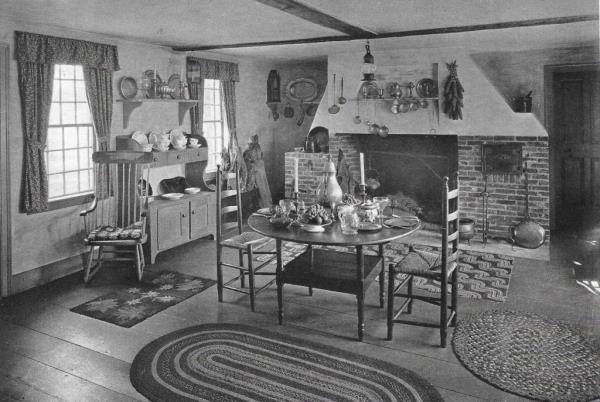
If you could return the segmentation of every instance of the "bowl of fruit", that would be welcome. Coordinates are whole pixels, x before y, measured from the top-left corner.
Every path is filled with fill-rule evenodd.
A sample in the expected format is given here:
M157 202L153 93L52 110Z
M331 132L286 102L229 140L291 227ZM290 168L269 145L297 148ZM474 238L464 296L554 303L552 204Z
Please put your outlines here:
M333 219L331 213L320 204L314 204L309 207L302 216L299 221L301 228L306 231L313 232L320 232L324 231L324 227L332 223Z
M288 214L283 208L279 206L275 206L274 210L271 217L269 218L269 222L274 226L281 229L285 228L292 222L292 218Z

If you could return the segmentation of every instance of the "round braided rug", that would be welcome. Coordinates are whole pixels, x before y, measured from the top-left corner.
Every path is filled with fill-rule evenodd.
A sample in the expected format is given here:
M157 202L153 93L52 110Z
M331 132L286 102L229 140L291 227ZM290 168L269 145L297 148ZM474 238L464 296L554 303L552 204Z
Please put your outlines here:
M512 311L488 311L469 316L459 322L454 332L452 341L455 354L464 366L481 379L503 390L529 398L547 401L587 401L600 397L600 343L595 339L588 337L581 331L565 323L534 314Z

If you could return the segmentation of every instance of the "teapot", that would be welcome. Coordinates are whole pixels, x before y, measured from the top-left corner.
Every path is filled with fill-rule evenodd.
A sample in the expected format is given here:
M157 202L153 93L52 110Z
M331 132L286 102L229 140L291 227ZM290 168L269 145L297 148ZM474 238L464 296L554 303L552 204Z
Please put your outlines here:
M154 148L160 151L166 151L169 149L170 141L170 136L168 133L162 132L152 132L149 137L150 142L152 143Z
M361 204L358 213L361 222L366 222L373 223L376 221L379 214L378 205L370 200L367 200L365 203Z

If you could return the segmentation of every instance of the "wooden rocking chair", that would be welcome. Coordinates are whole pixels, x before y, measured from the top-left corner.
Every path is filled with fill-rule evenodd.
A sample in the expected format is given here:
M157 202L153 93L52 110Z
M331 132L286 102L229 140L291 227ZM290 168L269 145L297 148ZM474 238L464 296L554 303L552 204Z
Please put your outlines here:
M146 214L149 192L149 168L153 161L152 153L124 151L108 151L104 152L95 152L92 157L94 163L95 185L95 193L90 207L79 214L83 217L86 236L84 241L89 247L89 254L83 282L88 283L101 267L104 261L134 261L137 277L141 281L145 265L143 246L147 241L146 226Z

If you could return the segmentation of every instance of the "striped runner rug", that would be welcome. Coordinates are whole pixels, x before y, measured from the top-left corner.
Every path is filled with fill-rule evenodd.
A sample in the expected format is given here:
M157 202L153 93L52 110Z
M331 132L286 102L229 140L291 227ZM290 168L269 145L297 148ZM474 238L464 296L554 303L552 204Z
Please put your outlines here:
M443 401L442 397L432 385L412 371L395 365L326 346L248 326L235 324L206 324L179 330L163 336L145 346L134 359L130 372L131 382L136 389L151 401L274 401Z

